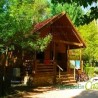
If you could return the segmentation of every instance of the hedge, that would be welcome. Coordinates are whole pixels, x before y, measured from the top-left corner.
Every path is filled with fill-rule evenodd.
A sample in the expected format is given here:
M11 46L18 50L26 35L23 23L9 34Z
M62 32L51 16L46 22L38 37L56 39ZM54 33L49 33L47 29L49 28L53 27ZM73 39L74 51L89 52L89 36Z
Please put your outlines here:
M93 77L94 75L94 67L85 67L85 72L89 77Z

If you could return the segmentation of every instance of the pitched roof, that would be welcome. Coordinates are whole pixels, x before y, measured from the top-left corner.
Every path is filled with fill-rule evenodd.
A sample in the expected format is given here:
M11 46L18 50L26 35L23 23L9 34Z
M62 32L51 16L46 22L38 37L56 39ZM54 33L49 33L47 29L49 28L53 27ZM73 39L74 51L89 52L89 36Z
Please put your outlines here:
M82 48L86 47L85 43L81 37L79 33L76 29L75 27L69 18L66 14L67 13L63 12L58 15L56 15L50 18L39 23L34 26L33 34L34 32L38 32L42 33L40 34L45 33L45 35L51 33L52 33L54 40L56 40L58 39L55 39L55 35L57 38L57 35L61 37L63 41L65 41L66 44L70 44L70 48ZM73 44L73 43L77 43L77 44ZM78 43L80 45L77 45Z

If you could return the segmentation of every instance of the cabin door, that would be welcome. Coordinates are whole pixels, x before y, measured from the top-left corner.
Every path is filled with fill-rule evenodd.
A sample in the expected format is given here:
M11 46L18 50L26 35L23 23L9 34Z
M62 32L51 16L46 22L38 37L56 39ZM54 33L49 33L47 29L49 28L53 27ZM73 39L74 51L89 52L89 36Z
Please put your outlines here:
M56 59L57 63L64 71L65 73L67 70L67 57L66 53L57 53L56 55ZM59 70L57 67L57 72Z

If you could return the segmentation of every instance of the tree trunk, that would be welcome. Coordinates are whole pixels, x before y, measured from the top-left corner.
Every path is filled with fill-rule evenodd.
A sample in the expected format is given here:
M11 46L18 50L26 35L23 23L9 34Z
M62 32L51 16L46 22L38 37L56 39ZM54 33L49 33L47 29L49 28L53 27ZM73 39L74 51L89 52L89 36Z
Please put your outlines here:
M0 66L0 96L4 96L11 86L11 75L12 73L11 68L12 67L8 66L8 55L4 54L1 55Z
M4 72L4 67L2 66L0 66L0 97L4 95L4 82L3 78Z

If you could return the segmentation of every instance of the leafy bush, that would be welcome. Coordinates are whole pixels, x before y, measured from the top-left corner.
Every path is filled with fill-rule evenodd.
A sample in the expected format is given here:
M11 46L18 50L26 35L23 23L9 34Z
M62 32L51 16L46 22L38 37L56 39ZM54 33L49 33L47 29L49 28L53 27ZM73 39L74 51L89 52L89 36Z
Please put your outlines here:
M97 73L98 75L98 67L95 67L94 71L96 75Z
M85 67L85 72L89 77L93 77L94 75L94 67Z

